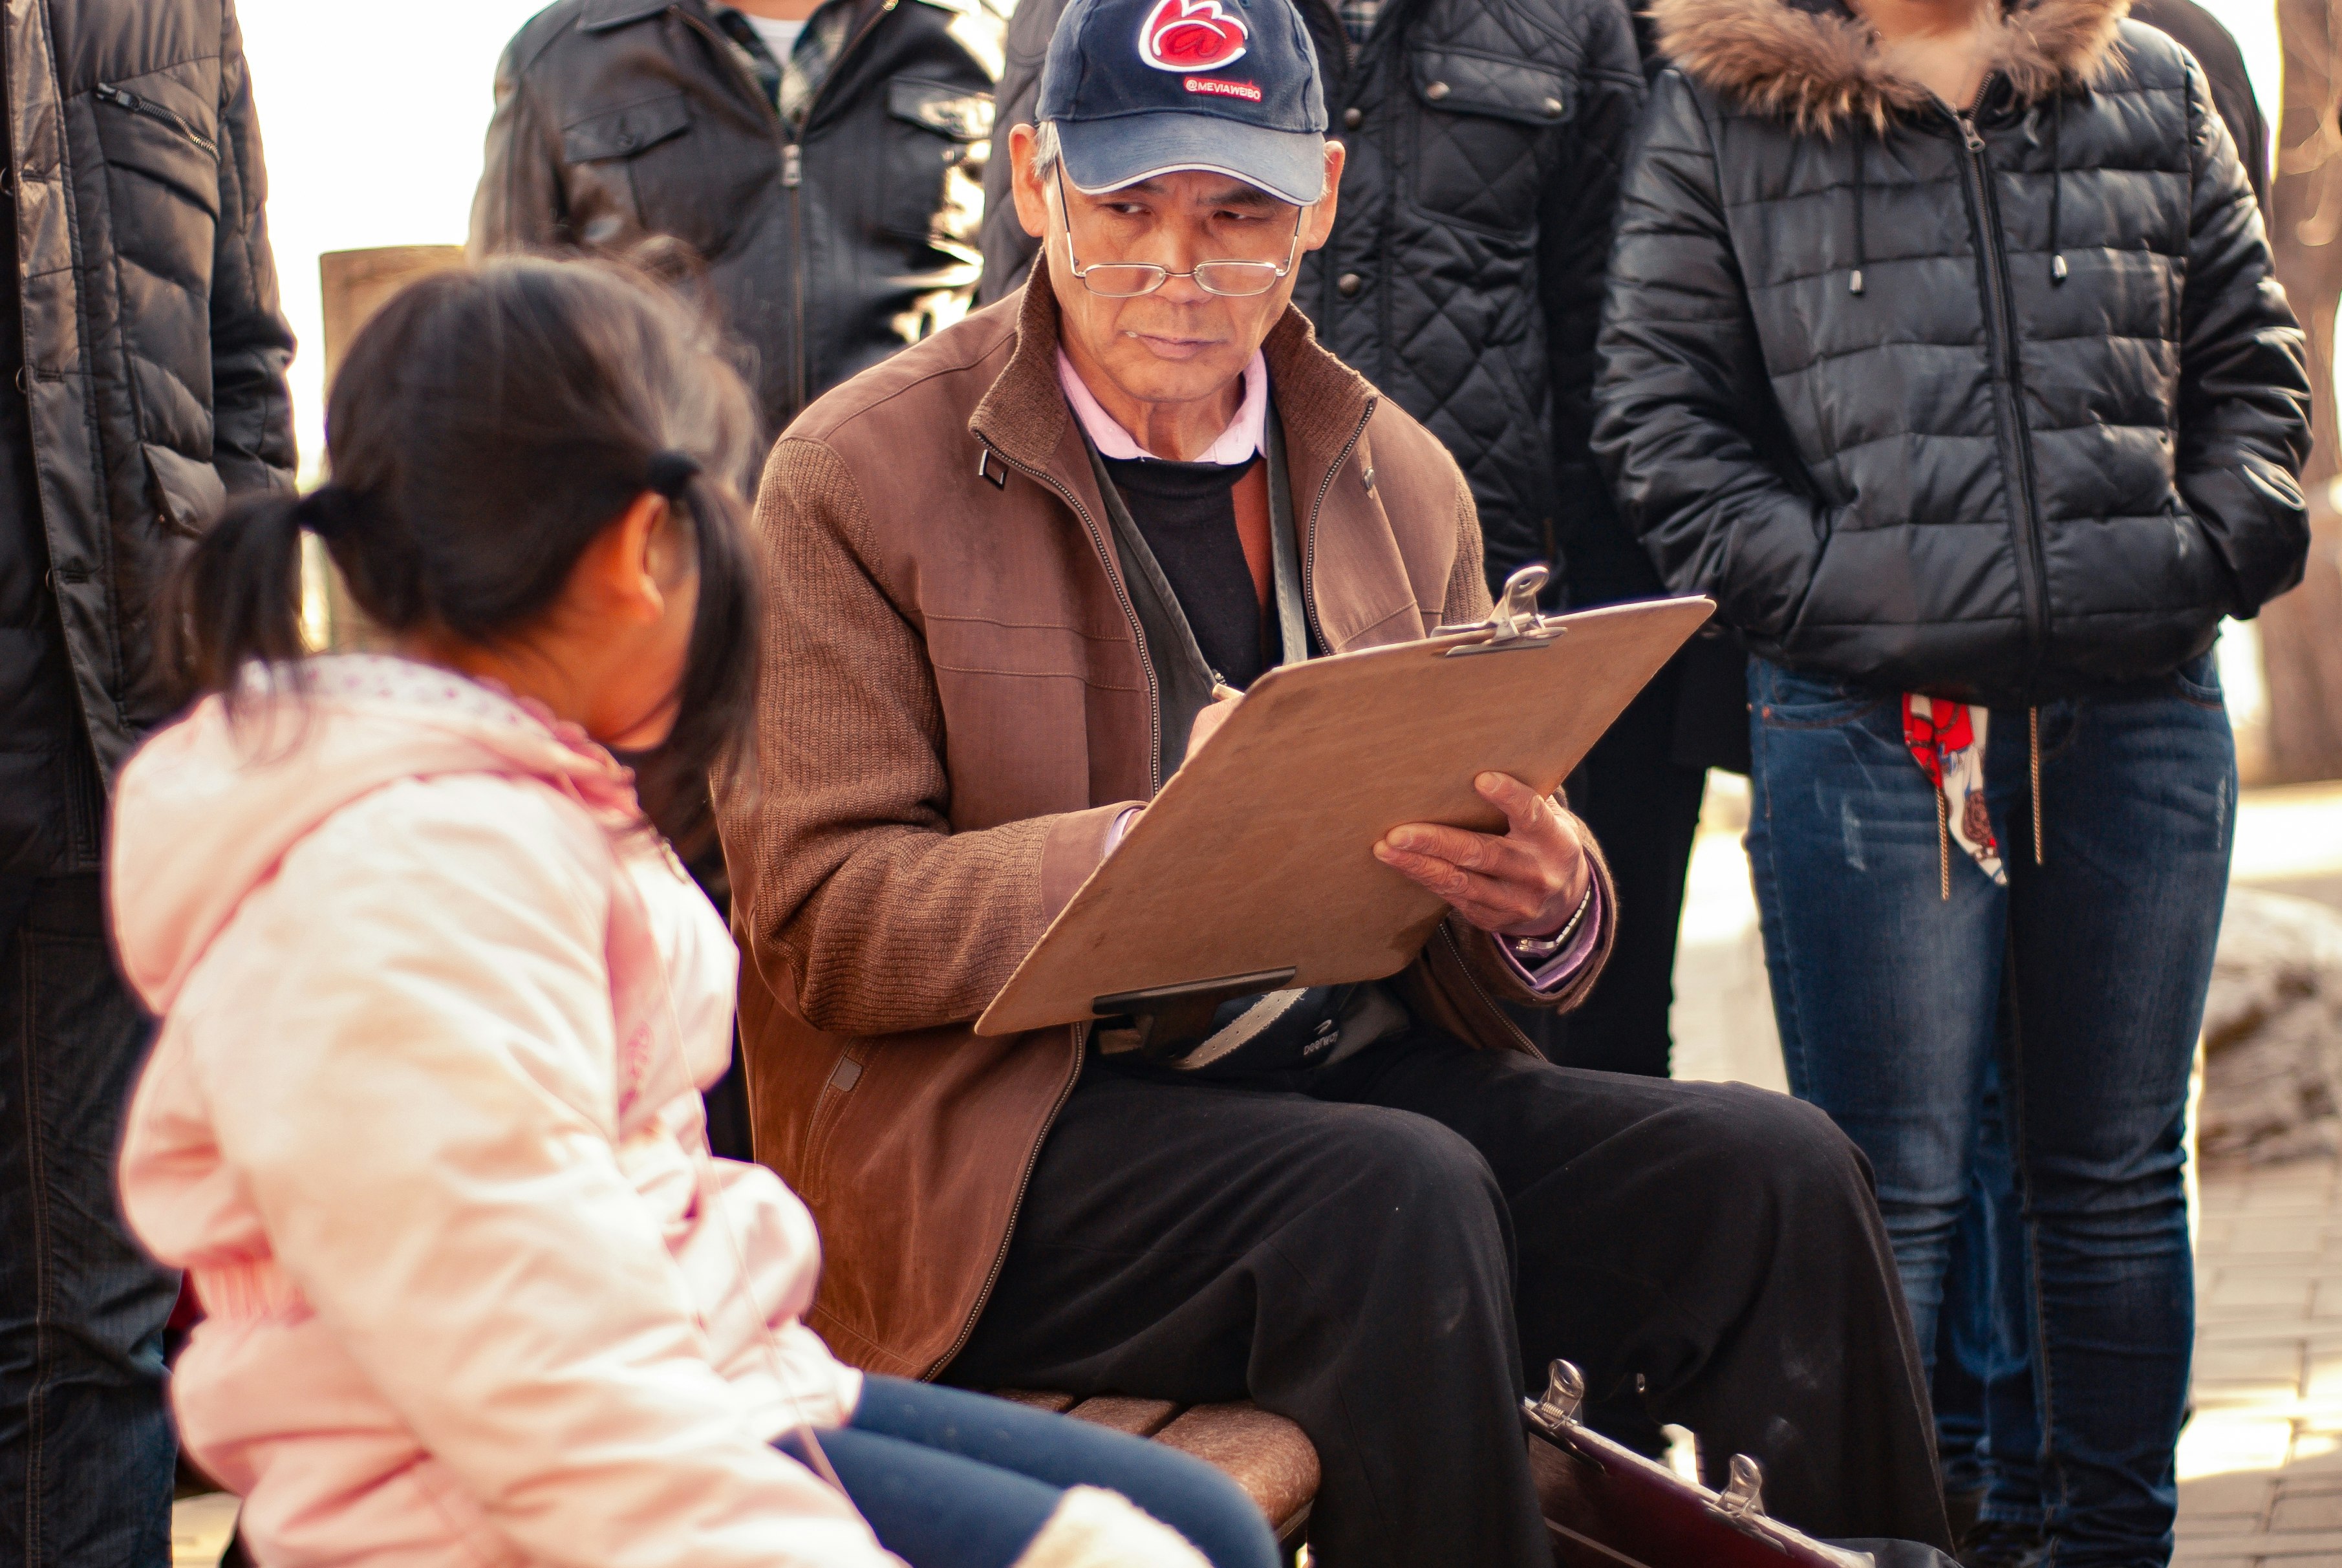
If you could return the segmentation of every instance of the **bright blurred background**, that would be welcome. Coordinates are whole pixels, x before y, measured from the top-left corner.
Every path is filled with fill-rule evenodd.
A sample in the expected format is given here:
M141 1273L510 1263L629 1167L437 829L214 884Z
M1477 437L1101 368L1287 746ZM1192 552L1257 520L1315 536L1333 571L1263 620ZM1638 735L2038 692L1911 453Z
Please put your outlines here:
M322 452L323 345L318 256L334 250L463 242L490 112L495 65L506 41L545 0L413 0L390 7L346 0L238 0L259 111L269 178L268 217L285 305L303 346L292 370L293 395L305 473L312 474Z

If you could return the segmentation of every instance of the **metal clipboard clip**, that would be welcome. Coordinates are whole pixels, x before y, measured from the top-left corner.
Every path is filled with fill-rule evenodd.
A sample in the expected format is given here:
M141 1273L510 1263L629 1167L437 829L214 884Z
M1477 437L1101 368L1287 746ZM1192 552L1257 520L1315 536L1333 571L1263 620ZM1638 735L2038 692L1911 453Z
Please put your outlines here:
M1520 566L1507 577L1500 598L1487 622L1436 626L1432 634L1442 636L1485 631L1490 634L1486 639L1449 649L1445 657L1527 650L1548 646L1567 630L1558 618L1545 617L1538 609L1538 595L1550 576L1549 568L1540 563Z

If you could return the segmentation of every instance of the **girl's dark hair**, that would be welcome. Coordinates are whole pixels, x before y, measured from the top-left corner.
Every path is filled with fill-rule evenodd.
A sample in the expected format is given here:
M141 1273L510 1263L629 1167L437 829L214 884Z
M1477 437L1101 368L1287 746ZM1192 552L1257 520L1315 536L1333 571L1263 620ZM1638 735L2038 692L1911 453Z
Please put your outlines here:
M635 757L646 811L680 845L706 841L708 776L746 766L758 673L759 582L740 495L757 457L756 405L709 325L650 278L611 261L510 258L419 280L388 301L357 335L328 394L326 444L332 483L305 496L269 495L238 501L200 541L168 584L158 621L166 668L184 697L237 693L247 665L259 661L270 680L300 682L300 533L320 534L358 608L382 632L434 631L486 647L510 640L553 605L586 546L647 488L669 494L697 544L698 598L674 733L656 751Z

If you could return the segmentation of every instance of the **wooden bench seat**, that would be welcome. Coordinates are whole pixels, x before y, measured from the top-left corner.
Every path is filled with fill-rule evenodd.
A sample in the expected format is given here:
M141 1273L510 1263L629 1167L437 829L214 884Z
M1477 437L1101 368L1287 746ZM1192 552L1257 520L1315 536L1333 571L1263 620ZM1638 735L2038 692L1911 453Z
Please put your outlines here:
M1320 1479L1320 1462L1311 1443L1294 1423L1246 1402L1183 1406L1172 1402L1112 1395L1080 1400L1066 1393L1002 1390L998 1396L1150 1439L1205 1460L1234 1479L1261 1509L1285 1551L1291 1552L1301 1543Z

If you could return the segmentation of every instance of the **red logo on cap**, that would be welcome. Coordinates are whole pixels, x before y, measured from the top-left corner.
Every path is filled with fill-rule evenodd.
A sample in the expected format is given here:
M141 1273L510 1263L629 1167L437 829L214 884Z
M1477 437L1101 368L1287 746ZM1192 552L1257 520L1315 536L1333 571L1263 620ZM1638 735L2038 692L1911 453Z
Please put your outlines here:
M1138 45L1144 62L1158 69L1184 73L1215 69L1232 63L1246 54L1249 31L1244 20L1226 10L1219 0L1158 0L1143 23Z

